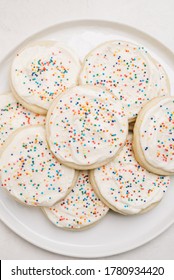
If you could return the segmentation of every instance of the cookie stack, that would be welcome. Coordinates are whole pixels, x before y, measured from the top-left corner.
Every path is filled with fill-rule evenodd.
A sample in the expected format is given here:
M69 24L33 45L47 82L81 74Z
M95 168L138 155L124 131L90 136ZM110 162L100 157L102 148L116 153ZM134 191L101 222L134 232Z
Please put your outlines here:
M118 41L106 42L90 52L85 58L82 65L76 55L64 45L53 41L45 41L31 44L22 50L15 56L11 68L11 85L12 93L0 95L0 174L3 188L17 201L26 205L40 207L50 221L58 227L77 230L89 227L93 225L106 215L109 209L124 215L129 215L143 213L153 208L163 197L170 182L169 175L174 174L174 98L170 96L170 88L167 75L162 66L143 48L128 42Z

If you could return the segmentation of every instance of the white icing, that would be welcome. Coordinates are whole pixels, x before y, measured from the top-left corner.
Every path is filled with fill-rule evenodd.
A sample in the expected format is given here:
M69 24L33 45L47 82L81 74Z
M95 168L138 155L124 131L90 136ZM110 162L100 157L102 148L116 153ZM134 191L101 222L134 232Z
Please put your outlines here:
M128 118L130 119L135 118L140 110L147 101L164 92L164 82L167 78L166 77L161 78L161 74L157 67L145 49L128 42L118 41L111 41L103 44L92 51L86 56L80 76L80 83L83 84L100 85L111 91L116 97L122 101L127 109ZM165 90L170 90L166 86Z
M154 203L156 203L160 201L164 195L166 189L170 182L170 178L153 174L149 172L140 166L135 159L132 148L132 134L129 134L128 138L125 145L120 153L113 161L106 165L94 170L94 176L97 187L103 198L113 207L117 210L124 214L136 214L149 207Z
M170 85L169 80L165 71L161 64L156 61L154 61L155 64L157 68L158 74L159 72L160 85L160 89L158 93L158 96L163 96L170 95ZM153 64L153 61L152 62Z
M146 113L141 124L140 129L140 142L142 149L144 155L147 162L153 166L161 169L168 172L174 172L174 97L166 97L161 100L155 102L157 103L151 107Z
M118 151L124 143L126 139L128 127L127 117L125 115L124 108L121 102L115 98L112 94L108 93L101 88L97 88L84 86L79 86L71 89L61 96L55 105L50 117L47 121L47 124L49 128L49 132L48 139L50 147L55 156L64 162L74 163L80 166L90 166L92 164L97 164L101 165L102 162L113 157Z
M13 197L27 205L34 206L51 206L61 199L64 198L72 183L75 175L75 170L65 167L58 162L49 150L46 140L45 129L41 126L30 126L17 132L13 137L11 141L3 152L0 159L0 174L2 182L2 187L9 191Z
M38 106L45 109L48 109L51 103L57 96L59 94L64 91L68 88L77 84L78 75L81 67L79 62L75 55L71 51L64 47L63 47L57 42L52 41L44 44L42 44L39 42L33 45L27 47L17 54L13 61L11 72L12 85L18 95L29 104Z
M12 132L21 127L29 125L45 124L45 117L42 116L29 111L16 101L12 94L9 93L7 94L0 95L0 149Z
M84 227L89 226L98 221L105 216L109 209L100 200L95 194L89 180L88 171L81 171L76 184L68 196L63 200L52 207L43 209L51 222L53 222L56 226L66 228L75 229L79 229Z

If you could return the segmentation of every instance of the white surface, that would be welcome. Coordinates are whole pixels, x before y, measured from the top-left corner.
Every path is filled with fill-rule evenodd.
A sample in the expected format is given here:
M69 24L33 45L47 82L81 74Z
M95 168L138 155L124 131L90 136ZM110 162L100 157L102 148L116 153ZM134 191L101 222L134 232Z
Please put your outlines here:
M62 20L87 17L94 18L106 18L130 24L142 29L156 37L166 44L171 48L174 46L174 38L171 36L172 32L172 25L173 21L172 16L172 11L174 7L174 2L172 5L172 1L148 1L98 1L99 0L89 1L46 1L40 6L41 1L26 1L4 1L0 0L0 34L3 39L0 47L1 57L8 52L8 50L20 42L29 35L47 26ZM2 226L2 232L0 235L2 243L0 241L0 255L1 259L20 258L46 258L44 259L54 258L54 255L43 251L29 244L11 233L12 239L7 238L6 244L4 241L6 235L9 231L3 229L7 227ZM174 252L166 248L172 248L172 244L174 244L174 226L169 231L165 233L160 237L147 245L131 252L124 254L122 258L174 258ZM19 250L23 244L31 249L32 255L27 255L28 249L19 251ZM155 251L155 245L157 243L159 252ZM172 231L170 238L166 238L167 234ZM55 258L66 258L64 257L58 257L56 254ZM47 14L47 16L43 18L43 14ZM59 13L59 20L57 20L57 16ZM121 256L111 258L121 258ZM9 243L14 245L10 246L9 247ZM61 9L61 13L57 12ZM138 9L140 13L136 13ZM37 251L39 255L35 255Z

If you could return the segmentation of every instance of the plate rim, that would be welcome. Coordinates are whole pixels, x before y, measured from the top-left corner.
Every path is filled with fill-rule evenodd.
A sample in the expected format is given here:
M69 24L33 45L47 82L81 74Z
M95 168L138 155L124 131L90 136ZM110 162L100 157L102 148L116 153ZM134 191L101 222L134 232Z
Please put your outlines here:
M174 216L170 218L168 222L155 232L142 241L142 240L132 244L129 246L127 245L121 249L117 250L116 248L107 248L107 252L102 251L102 253L99 251L87 252L82 250L70 250L73 248L77 248L77 246L71 244L59 243L60 248L54 249L51 244L51 249L48 244L43 243L31 238L33 237L32 232L27 230L27 227L23 227L18 220L13 219L13 214L6 212L3 216L3 210L0 214L0 220L9 228L19 236L28 242L40 248L50 252L64 256L87 259L92 258L100 258L107 257L124 253L142 246L155 238L160 235L171 226L174 222ZM101 19L91 19L87 18L85 19L77 19L71 20L61 21L36 32L23 40L8 52L0 61L0 64L4 62L18 50L18 49L39 37L44 33L48 34L48 33L52 31L57 27L61 28L61 26L65 28L69 26L77 26L78 24L87 25L96 25L101 26L105 24L105 27L109 27L111 25L116 25L122 29L129 30L142 36L147 37L156 45L160 44L167 53L174 58L174 52L163 43L159 40L151 35L133 26L123 23L111 20ZM5 212L5 206L3 206L3 201L0 200L1 206ZM37 235L34 231L33 233L37 238ZM17 222L18 227L14 226ZM80 249L85 247L79 246ZM95 247L93 246L87 246L90 247ZM26 233L30 233L27 235Z
M65 256L85 259L111 257L109 256L118 255L127 252L142 246L156 238L158 236L159 236L166 230L174 223L174 217L169 219L169 220L160 230L156 231L152 234L150 233L148 237L142 241L142 240L139 241L130 245L126 245L120 249L116 251L116 249L111 248L107 249L107 254L106 252L104 253L105 248L103 245L102 248L102 254L99 250L97 253L97 250L92 253L89 251L90 252L85 251L85 247L84 246L68 244L68 245L64 243L63 242L59 243L59 248L58 250L53 248L53 244L49 247L51 245L44 243L46 239L44 237L43 242L39 242L35 240L37 239L37 234L25 226L25 227L18 221L14 219L13 218L14 215L10 213L9 215L10 219L6 220L5 219L5 214L3 219L0 215L0 220L9 228L16 234L21 237L25 240L33 245L37 246L37 247L53 253L56 254L60 254L61 256ZM86 248L95 248L94 246L88 246L87 244ZM33 235L33 233L36 238L36 239L32 239ZM99 244L96 248L100 248L101 247ZM18 225L17 229L16 227L16 222ZM73 251L74 248L76 248L76 251ZM85 253L83 253L82 249L83 247L83 249ZM0 203L3 204L3 202ZM78 252L77 250L78 247Z

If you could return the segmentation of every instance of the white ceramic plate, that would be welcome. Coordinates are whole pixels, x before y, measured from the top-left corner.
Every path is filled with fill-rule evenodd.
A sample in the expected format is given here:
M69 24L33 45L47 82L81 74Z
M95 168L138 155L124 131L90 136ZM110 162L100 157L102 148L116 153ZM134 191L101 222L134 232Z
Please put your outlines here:
M174 195L174 177L171 186L162 202L153 210L147 214L130 217L127 217L110 212L99 224L90 229L80 232L72 232L59 229L50 223L39 209L28 208L17 203L0 188L0 219L16 233L33 244L50 251L70 256L90 258L95 257L102 257L120 253L133 249L149 241L161 233L171 225L174 221L174 205L173 201ZM169 76L171 84L171 89L174 89L174 54L162 44L145 33L124 25L112 22L100 21L78 21L63 23L49 28L29 38L9 54L0 64L0 93L9 90L8 80L10 64L15 51L31 41L36 40L53 39L65 43L77 52L82 60L87 52L97 45L107 40L116 39L131 41L146 47L149 51L165 68Z

